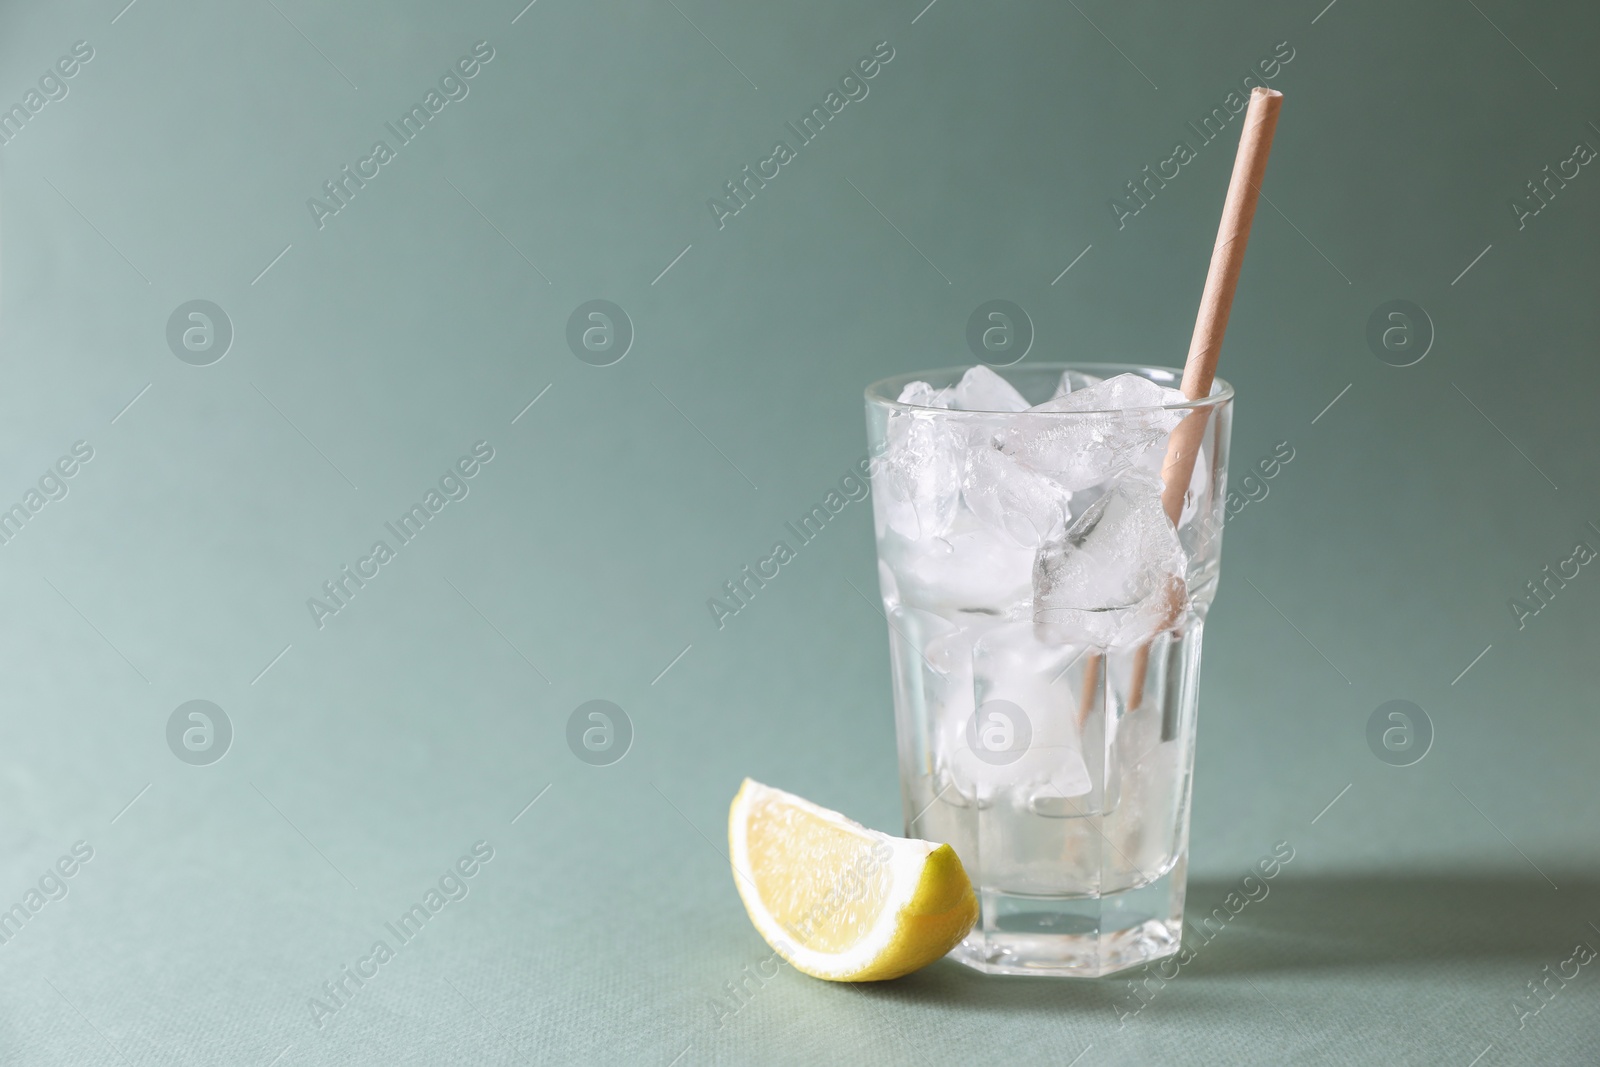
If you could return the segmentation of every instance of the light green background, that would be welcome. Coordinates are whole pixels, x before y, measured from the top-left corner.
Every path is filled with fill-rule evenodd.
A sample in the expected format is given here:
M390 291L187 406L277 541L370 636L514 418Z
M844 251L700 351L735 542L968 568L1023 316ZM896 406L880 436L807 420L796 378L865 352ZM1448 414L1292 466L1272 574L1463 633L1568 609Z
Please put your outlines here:
M0 502L9 508L78 439L95 457L0 553L0 907L10 907L79 839L95 856L0 952L0 1060L7 1064L885 1063L1574 1065L1600 1058L1600 977L1588 966L1521 1030L1512 1003L1583 940L1600 947L1595 788L1598 577L1587 567L1520 631L1506 603L1600 518L1595 355L1600 177L1589 165L1520 231L1509 201L1581 140L1600 147L1600 20L1591 7L1457 0L1194 4L715 3L710 0L433 4L75 0L0 8L0 105L10 107L79 39L95 56L0 152ZM1124 983L985 979L948 963L871 989L826 985L784 970L719 1025L712 1000L769 954L744 917L722 851L726 804L747 774L894 831L899 824L884 621L850 586L874 591L869 506L855 503L720 632L704 605L864 454L860 388L878 376L964 361L966 317L984 299L1015 300L1037 327L1032 359L1182 361L1236 137L1232 126L1119 231L1107 202L1286 40L1295 55L1272 82L1287 98L1222 365L1237 389L1234 473L1287 440L1296 457L1231 524L1207 642L1192 838L1191 906L1208 911L1279 840L1297 853L1281 877L1142 1012L1118 1028ZM480 439L496 457L420 537L319 631L304 604ZM796 160L720 231L705 204L881 40L895 57ZM307 1002L480 839L495 850L470 887L320 1029ZM495 58L321 231L305 203L481 39ZM1367 349L1367 316L1396 297L1425 307L1438 335L1422 363L1395 369ZM568 314L597 297L622 305L638 333L625 360L597 369L567 349ZM1364 740L1372 709L1401 697L1425 708L1437 737L1418 765L1385 766ZM620 763L585 766L566 747L567 716L597 697L625 708L636 736ZM220 363L190 367L166 347L168 315L199 297L223 307L237 335ZM236 736L220 763L189 767L166 747L167 717L193 698L224 707Z

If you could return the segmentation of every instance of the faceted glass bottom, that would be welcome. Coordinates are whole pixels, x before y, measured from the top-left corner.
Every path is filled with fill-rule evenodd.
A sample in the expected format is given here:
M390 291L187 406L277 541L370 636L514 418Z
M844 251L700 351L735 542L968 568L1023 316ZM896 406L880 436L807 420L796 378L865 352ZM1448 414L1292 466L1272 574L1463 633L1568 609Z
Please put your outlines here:
M1100 977L1174 955L1180 950L1186 863L1181 862L1156 882L1098 897L1024 896L979 888L981 920L968 937L950 953L949 958L981 972L992 974L1072 977Z

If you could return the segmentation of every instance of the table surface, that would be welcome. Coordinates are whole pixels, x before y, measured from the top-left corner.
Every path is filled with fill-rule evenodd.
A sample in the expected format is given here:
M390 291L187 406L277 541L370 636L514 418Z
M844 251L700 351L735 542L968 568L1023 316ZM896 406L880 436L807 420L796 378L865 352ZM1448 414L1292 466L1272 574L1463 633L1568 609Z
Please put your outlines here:
M0 628L0 910L1 1061L7 1064L351 1064L536 1063L1577 1064L1599 1059L1600 860L1595 848L1599 583L1576 543L1600 546L1595 414L1600 16L1578 5L1309 3L1188 5L896 3L340 3L71 2L0 12L0 161L0 509ZM946 961L898 981L856 988L756 970L769 953L743 914L723 851L726 806L747 774L891 831L900 827L884 623L874 607L870 505L850 503L735 615L718 621L706 606L865 454L860 388L879 376L969 361L968 317L993 298L1025 309L1026 359L1182 361L1237 136L1230 100L1253 70L1287 97L1222 365L1238 391L1233 467L1238 496L1207 640L1192 831L1191 911L1211 911L1279 841L1295 860L1170 982L1059 981L985 978ZM622 759L594 766L569 747L568 720L591 699L622 708L631 737ZM1423 709L1427 755L1404 767L1367 742L1369 718L1391 699ZM1241 480L1281 443L1294 455L1271 479Z

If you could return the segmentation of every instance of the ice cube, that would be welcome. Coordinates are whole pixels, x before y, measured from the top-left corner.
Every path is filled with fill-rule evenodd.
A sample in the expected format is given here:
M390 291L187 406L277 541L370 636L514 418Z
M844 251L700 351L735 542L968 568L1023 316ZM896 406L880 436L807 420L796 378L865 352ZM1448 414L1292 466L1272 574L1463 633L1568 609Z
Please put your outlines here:
M1018 544L1006 534L979 521L963 508L946 534L910 542L897 533L886 534L879 547L890 560L897 577L899 595L903 603L948 615L958 612L980 615L1026 617L1031 597L1035 550Z
M1067 395L1075 389L1081 389L1097 384L1103 380L1097 376L1076 370L1068 369L1063 372L1050 400L1055 400Z
M1156 407L1183 402L1184 398L1180 390L1162 386L1139 375L1124 373L1059 395L1033 409L1039 411L1101 411Z
M898 583L889 564L880 556L878 560L878 568L880 591L884 605L887 610L892 610L900 605L900 597L898 589Z
M942 633L925 644L924 655L929 671L937 673L924 690L930 717L932 757L947 798L953 803L990 799L993 785L974 771L972 759L965 742L966 732L976 708L973 680L973 645L980 628L972 625Z
M985 440L973 444L968 454L962 489L964 503L981 521L1006 533L1017 545L1033 548L1065 523L1072 494L1047 476L1027 468Z
M1133 647L1155 633L1182 601L1186 559L1179 538L1161 506L1161 481L1141 470L1129 470L1113 482L1100 497L1076 516L1061 535L1040 545L1033 574L1034 618L1041 638L1048 640L1107 648Z
M929 639L923 647L924 664L932 676L925 688L930 713L934 724L965 724L975 708L974 701L972 652L974 633L973 629L950 626L949 630Z
M1031 418L1021 420L995 435L1001 449L1031 469L1051 475L1065 490L1074 491L1097 485L1165 448L1166 439L1185 413L1163 409L1160 405L1182 402L1182 394L1130 373L1067 392L1030 410L1037 412L1095 412L1067 418ZM1142 410L1124 412L1128 407Z
M909 692L920 692L936 721L963 719L971 715L973 695L971 651L975 630L955 623L934 613L900 605L888 610L888 618L895 669Z
M1052 786L1062 797L1074 797L1090 792L1092 782L1082 754L1082 743L1077 721L1077 699L1071 685L1062 678L1069 666L1082 655L1083 650L1041 640L1034 626L1026 622L992 627L973 644L973 675L977 699L983 703L1006 700L1027 714L1030 739L1027 753L1013 765L1017 780ZM1025 796L1032 790L1022 789L1018 795Z
M1038 640L1031 622L990 624L968 641L965 672L972 696L960 705L951 705L937 722L936 757L959 793L977 799L981 806L1005 793L1017 804L1043 789L1058 797L1081 797L1093 788L1076 723L1076 702L1067 683L1055 684L1076 652Z
M948 409L950 405L950 390L935 390L928 382L914 381L904 387L898 399L898 403L927 407Z
M895 411L888 415L885 453L873 462L874 501L884 523L909 540L939 537L949 529L958 506L966 439L964 431L927 412ZM908 385L901 395L923 396L914 387L932 388L921 382Z
M1029 405L1018 390L987 366L979 365L968 369L953 390L953 407L965 411L1000 412L1020 412L1028 409Z

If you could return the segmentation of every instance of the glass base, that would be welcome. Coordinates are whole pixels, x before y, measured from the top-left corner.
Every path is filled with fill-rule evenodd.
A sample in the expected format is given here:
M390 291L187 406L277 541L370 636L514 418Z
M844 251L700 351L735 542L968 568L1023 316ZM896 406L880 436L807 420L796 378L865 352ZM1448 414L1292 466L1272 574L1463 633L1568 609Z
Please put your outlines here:
M987 974L1069 977L1101 977L1177 954L1181 946L1185 867L1181 861L1170 873L1144 886L1098 897L1026 896L979 888L981 918L971 934L949 954L950 959Z

